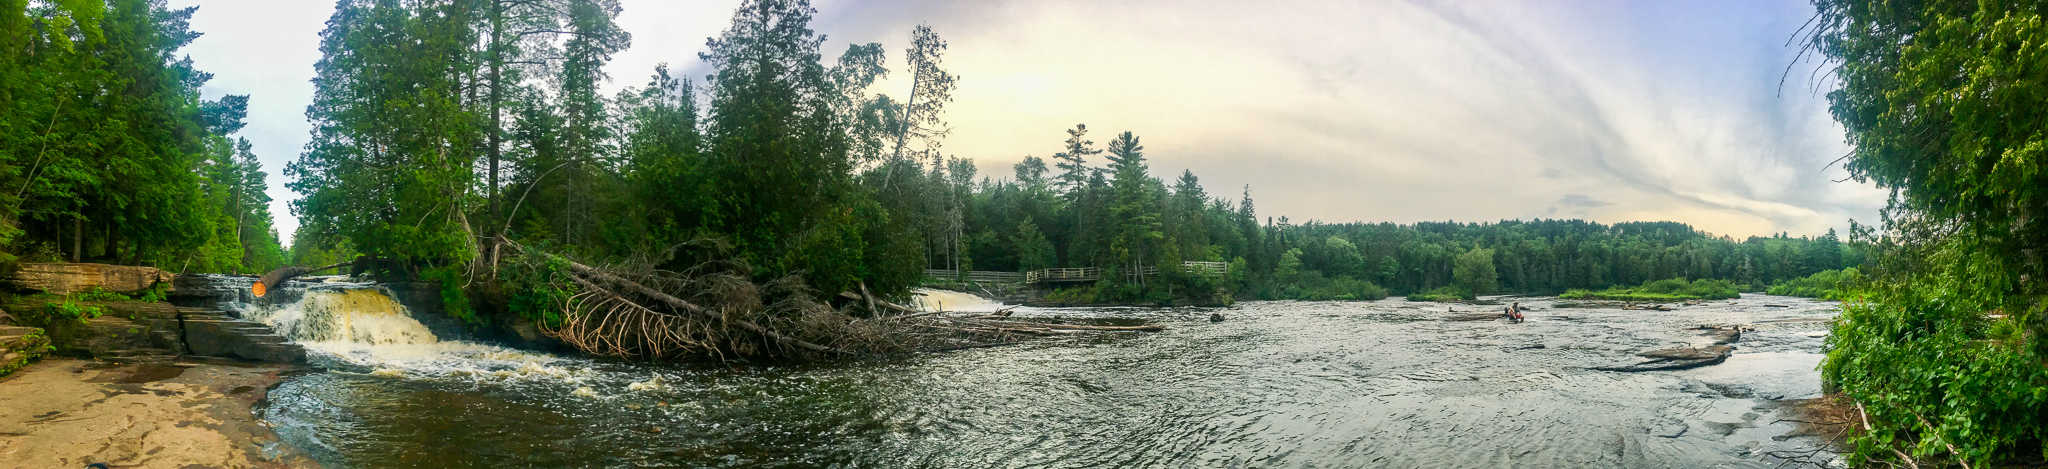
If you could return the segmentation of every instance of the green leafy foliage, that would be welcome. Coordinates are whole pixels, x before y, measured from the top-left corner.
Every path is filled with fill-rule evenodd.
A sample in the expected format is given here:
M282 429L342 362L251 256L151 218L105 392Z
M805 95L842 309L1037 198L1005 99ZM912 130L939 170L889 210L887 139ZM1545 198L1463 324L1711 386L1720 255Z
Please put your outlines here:
M1766 290L1767 294L1805 297L1832 300L1847 300L1856 292L1861 283L1865 280L1858 269L1852 268L1822 271L1807 277L1788 280L1771 286Z
M1453 286L1444 286L1423 292L1413 293L1406 296L1407 301L1448 302L1470 301L1476 299L1476 295L1472 291Z
M511 313L534 322L543 328L556 327L566 318L562 315L565 306L576 293L569 276L567 264L558 258L544 258L526 259L526 262L538 264L522 268L506 269L503 278L509 303L508 307Z
M86 261L155 265L173 271L240 272L249 267L274 264L281 250L271 230L255 157L229 137L242 127L248 97L229 95L215 101L201 101L199 88L210 79L178 51L199 35L188 24L194 8L169 9L159 0L0 2L0 73L0 150L0 260L0 266L14 262L20 252L40 261Z
M1733 282L1721 279L1706 279L1688 280L1684 278L1674 278L1649 282L1635 287L1617 287L1596 291L1577 289L1570 290L1558 296L1565 299L1591 299L1625 301L1664 301L1732 299L1740 296L1739 289Z
M42 329L34 329L12 344L0 344L0 356L11 350L15 356L11 361L0 362L0 377L3 377L26 366L29 362L55 349Z
M1877 3L1840 0L1818 0L1805 45L1826 58L1840 84L1828 96L1835 119L1845 128L1852 150L1844 164L1853 178L1891 190L1882 233L1852 229L1852 237L1874 239L1877 260L1859 271L1869 279L1844 308L1829 338L1823 378L1867 408L1871 430L1853 435L1854 459L1894 463L1897 453L1924 460L1969 462L1973 467L2032 464L2048 457L2048 431L2039 418L2048 411L2048 306L2048 223L2048 135L2047 54L2048 16L2040 2L2022 1Z
M64 298L59 300L48 302L41 311L31 312L26 319L29 323L47 326L59 322L72 322L83 324L104 314L106 310L99 306L81 303L76 299Z

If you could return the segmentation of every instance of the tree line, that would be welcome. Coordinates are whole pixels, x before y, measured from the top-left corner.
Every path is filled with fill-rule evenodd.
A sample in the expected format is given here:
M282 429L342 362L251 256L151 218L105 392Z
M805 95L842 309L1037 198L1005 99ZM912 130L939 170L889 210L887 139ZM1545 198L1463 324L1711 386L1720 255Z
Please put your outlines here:
M963 161L927 161L918 191L927 199L908 218L925 236L926 267L940 269L1023 271L1052 267L1100 267L1128 272L1150 265L1173 270L1183 261L1229 262L1231 276L1218 283L1247 299L1365 299L1451 288L1466 296L1489 293L1555 293L1577 288L1595 289L1675 278L1727 279L1753 290L1818 272L1860 265L1868 258L1866 246L1844 241L1833 229L1819 237L1792 237L1785 233L1742 239L1711 235L1676 222L1628 222L1609 225L1580 220L1512 220L1490 223L1425 222L1412 224L1291 222L1287 217L1259 217L1249 186L1236 198L1210 195L1193 172L1184 171L1171 185L1150 175L1141 138L1121 131L1104 150L1095 148L1085 124L1069 129L1051 168L1039 157L1025 157L1007 178L977 177L975 167ZM1121 289L1120 297L1146 296L1127 276L1107 275L1106 288ZM1854 232L1870 229L1852 222ZM1099 164L1090 157L1107 153Z
M0 110L0 193L0 264L28 261L89 261L153 265L177 272L257 272L280 266L286 259L271 223L263 171L247 140L234 136L245 124L248 95L231 95L204 101L199 89L212 77L177 52L201 34L187 27L195 8L167 9L161 0L50 1L0 0Z

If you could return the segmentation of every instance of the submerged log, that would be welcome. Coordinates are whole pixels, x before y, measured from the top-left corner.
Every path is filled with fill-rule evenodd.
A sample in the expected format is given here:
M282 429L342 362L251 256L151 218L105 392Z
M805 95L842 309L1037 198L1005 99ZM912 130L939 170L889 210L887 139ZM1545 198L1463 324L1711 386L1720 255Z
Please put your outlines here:
M1465 313L1446 316L1442 320L1449 321L1487 321L1506 317L1500 313Z
M1646 358L1670 360L1703 360L1724 357L1732 352L1732 347L1721 345L1715 345L1702 348L1684 347L1677 347L1647 351L1636 354Z
M251 287L251 293L258 298L264 297L269 291L293 278L311 273L338 268L354 264L354 262L344 262L327 266L317 267L289 266L276 269L262 276Z
M1619 372L1634 372L1687 369L1714 365L1724 362L1732 352L1733 348L1725 345L1716 345L1702 348L1680 347L1654 350L1638 353L1642 357L1651 358L1651 360L1628 365L1590 368L1595 370Z

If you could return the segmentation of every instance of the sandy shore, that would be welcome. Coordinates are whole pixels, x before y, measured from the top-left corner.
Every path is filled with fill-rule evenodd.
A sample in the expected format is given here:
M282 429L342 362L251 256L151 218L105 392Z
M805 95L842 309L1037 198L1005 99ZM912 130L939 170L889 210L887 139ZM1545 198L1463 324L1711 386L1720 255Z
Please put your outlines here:
M312 465L286 451L274 433L251 412L286 366L221 362L177 362L165 364L117 365L70 359L46 359L0 379L0 468L76 468L99 462L111 467L295 467Z

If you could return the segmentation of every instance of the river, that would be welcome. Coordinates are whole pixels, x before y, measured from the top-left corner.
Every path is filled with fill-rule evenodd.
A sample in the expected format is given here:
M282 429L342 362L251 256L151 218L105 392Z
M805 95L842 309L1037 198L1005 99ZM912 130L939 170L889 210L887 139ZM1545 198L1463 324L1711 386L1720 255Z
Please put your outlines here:
M405 311L349 312L347 323L379 343L329 334L311 341L316 365L281 382L259 413L287 443L326 465L341 467L618 467L840 466L845 467L1767 467L1777 463L1767 451L1813 447L1817 440L1784 437L1794 424L1776 423L1788 400L1818 396L1818 355L1834 304L1794 298L1753 295L1667 312L1553 308L1550 299L1523 300L1535 309L1525 323L1441 321L1447 305L1389 300L1370 302L1249 302L1230 309L1018 309L1016 316L1141 318L1170 326L1166 331L1037 340L1018 345L815 365L653 365L561 356L425 337L389 318ZM1694 325L1751 324L1727 363L1692 370L1622 373L1586 369L1635 362L1634 352L1684 343L1706 344ZM944 301L979 304L975 298L947 297ZM1229 320L1210 323L1210 312L1223 312Z

